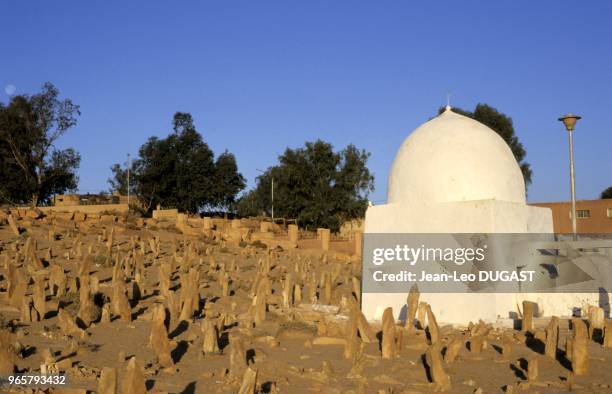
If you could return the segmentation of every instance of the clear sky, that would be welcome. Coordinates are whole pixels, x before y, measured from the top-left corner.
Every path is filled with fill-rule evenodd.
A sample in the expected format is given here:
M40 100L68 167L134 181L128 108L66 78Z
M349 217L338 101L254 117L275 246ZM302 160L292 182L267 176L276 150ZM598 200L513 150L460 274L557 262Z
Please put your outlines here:
M139 147L150 135L167 136L174 111L190 111L200 132L217 155L226 149L235 154L241 171L252 186L258 170L273 165L285 148L302 146L305 141L320 138L339 148L351 143L372 153L369 166L376 176L376 190L370 198L377 203L385 200L387 175L399 144L412 130L435 114L451 92L451 105L471 110L478 102L488 103L511 116L535 174L528 198L533 202L569 199L567 136L557 118L568 111L583 115L575 134L575 149L578 199L596 198L605 187L612 185L612 1L606 1L285 1L120 1L0 1L0 101L8 101L7 87L14 86L17 93L35 93L46 80L55 84L64 96L81 105L80 123L61 140L60 147L73 146L81 153L80 188L84 193L106 189L111 165L137 153Z

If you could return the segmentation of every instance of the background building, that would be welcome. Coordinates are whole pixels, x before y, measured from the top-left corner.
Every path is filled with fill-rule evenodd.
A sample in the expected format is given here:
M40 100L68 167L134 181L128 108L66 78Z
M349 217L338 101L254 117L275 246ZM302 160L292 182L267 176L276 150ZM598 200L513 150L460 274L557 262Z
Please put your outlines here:
M577 233L612 233L612 199L602 199L598 200L576 200ZM571 201L566 202L533 203L529 205L540 207L546 207L552 210L554 233L572 233L571 208Z

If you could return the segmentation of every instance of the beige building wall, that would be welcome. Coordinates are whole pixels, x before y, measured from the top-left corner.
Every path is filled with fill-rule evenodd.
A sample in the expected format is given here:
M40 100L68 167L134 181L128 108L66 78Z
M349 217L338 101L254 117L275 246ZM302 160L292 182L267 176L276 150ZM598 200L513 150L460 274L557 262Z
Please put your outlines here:
M602 199L598 200L576 200L577 220L577 232L583 234L612 233L612 199ZM571 208L571 202L565 201L563 202L531 203L532 206L549 208L552 210L554 233L572 233Z

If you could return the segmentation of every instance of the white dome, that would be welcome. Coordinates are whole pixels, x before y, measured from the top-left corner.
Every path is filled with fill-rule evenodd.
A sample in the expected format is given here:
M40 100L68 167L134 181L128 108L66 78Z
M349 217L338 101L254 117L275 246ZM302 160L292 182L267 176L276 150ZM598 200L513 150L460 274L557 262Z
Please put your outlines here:
M422 201L435 203L480 200L495 200L525 203L525 185L521 170L508 145L498 134L486 126L472 119L454 112L447 108L445 112L420 126L404 140L393 163L388 182L388 203L401 203Z

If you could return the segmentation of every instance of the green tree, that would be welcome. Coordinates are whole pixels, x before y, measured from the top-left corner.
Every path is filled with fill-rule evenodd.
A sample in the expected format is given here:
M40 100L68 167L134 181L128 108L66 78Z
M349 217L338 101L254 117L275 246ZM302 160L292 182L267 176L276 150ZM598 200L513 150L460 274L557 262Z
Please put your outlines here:
M236 195L246 186L244 177L238 172L238 168L235 156L227 151L218 156L215 162L215 173L214 202L220 208L226 210L234 210L234 205L236 201Z
M72 103L70 99L59 100L59 90L50 83L44 83L41 93L30 96L26 95L14 96L6 106L0 103L0 198L10 203L19 204L29 203L34 207L40 202L47 202L52 194L75 190L78 183L76 172L80 163L80 156L73 148L60 150L55 147L56 141L70 129L75 126L80 113L79 106Z
M182 211L193 213L221 205L227 206L233 202L236 194L244 187L244 180L238 172L234 156L228 153L222 154L215 163L214 154L197 131L190 114L178 112L173 117L173 131L165 140L153 136L139 149L139 158L134 161L135 191L147 210L151 210L158 204L167 207L175 207ZM219 184L219 179L231 182L228 184Z
M127 195L128 187L128 167L126 163L125 167L118 163L114 163L110 168L113 176L106 180L110 187L110 193L114 193L116 192L122 195ZM134 179L134 167L133 163L130 172L130 194L135 195L136 189L136 185Z
M526 190L532 181L532 171L529 163L525 161L526 155L526 150L516 135L511 117L486 104L478 103L473 111L467 111L460 108L453 108L452 111L471 118L487 126L499 134L509 146L523 174ZM446 109L440 108L438 113L441 113Z
M258 194L260 188L254 188L241 196L236 203L236 209L238 216L245 217L254 217L263 215L266 211L263 205L263 200Z
M274 179L274 207L276 216L297 219L300 226L312 229L319 227L327 227L336 232L344 221L363 216L367 205L367 196L373 189L373 178L366 165L369 153L350 145L340 152L334 152L332 145L320 140L313 142L307 142L303 148L287 149L279 158L279 164L270 168L262 175L257 178L257 186L251 191L241 198L238 204L239 215L256 214L263 211L271 214L271 184Z
M611 186L602 191L600 197L602 199L612 199L612 186Z

